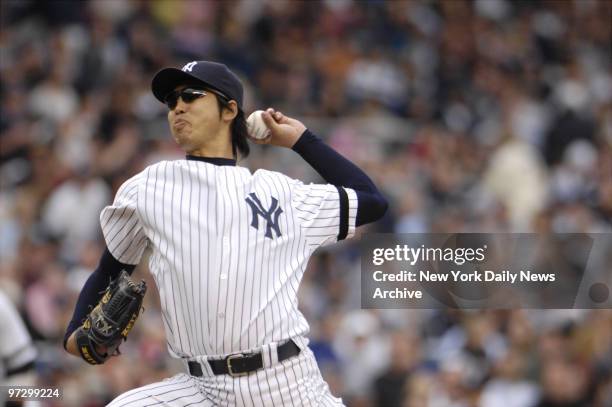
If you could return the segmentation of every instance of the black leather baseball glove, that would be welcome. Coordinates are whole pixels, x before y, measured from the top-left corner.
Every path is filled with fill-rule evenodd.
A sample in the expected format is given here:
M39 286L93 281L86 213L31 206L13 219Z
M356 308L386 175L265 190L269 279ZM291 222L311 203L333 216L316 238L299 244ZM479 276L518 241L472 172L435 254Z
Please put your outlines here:
M123 270L118 277L110 283L104 295L100 301L87 317L82 326L78 328L75 337L78 349L83 359L92 365L102 364L112 356L119 354L119 345L126 339L141 311L143 299L146 292L146 284L143 280L137 284L131 281L127 272Z

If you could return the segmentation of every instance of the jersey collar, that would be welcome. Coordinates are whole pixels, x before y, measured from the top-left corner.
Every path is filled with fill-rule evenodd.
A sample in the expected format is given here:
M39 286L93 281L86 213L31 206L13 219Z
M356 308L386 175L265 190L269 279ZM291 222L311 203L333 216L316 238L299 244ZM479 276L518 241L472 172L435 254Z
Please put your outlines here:
M220 166L236 166L236 160L227 158L207 157L187 155L186 158L188 160L201 161L209 163Z

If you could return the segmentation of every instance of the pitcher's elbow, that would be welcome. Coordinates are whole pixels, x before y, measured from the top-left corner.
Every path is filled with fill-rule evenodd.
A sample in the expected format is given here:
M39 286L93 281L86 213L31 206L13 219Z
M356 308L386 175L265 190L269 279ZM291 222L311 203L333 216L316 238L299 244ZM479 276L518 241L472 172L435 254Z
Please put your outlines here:
M382 218L386 213L388 209L389 205L387 199L379 193L378 193L375 200L374 211L376 219L374 220L378 220Z

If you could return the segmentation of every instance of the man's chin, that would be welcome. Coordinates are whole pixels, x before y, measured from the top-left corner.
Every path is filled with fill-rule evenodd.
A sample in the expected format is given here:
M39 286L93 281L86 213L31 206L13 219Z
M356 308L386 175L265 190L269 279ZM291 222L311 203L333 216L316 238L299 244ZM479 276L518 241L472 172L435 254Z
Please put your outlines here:
M173 138L174 138L175 143L182 149L186 151L190 151L189 150L192 146L191 140L190 139L187 135L183 134L175 134Z

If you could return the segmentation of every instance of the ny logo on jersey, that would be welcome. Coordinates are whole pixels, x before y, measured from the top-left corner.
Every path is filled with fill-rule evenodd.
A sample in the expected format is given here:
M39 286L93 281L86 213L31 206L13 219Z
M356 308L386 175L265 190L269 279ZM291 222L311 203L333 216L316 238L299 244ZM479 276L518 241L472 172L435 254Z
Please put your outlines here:
M246 201L252 209L253 219L250 225L259 231L259 215L266 221L266 230L265 237L272 239L272 230L276 232L276 237L280 237L281 233L278 224L278 220L280 215L283 211L278 204L278 200L272 196L271 199L272 203L269 209L266 210L255 193L250 193L249 197L245 198Z
M197 61L193 61L186 64L182 69L182 71L187 72L191 72L193 68L197 63Z

